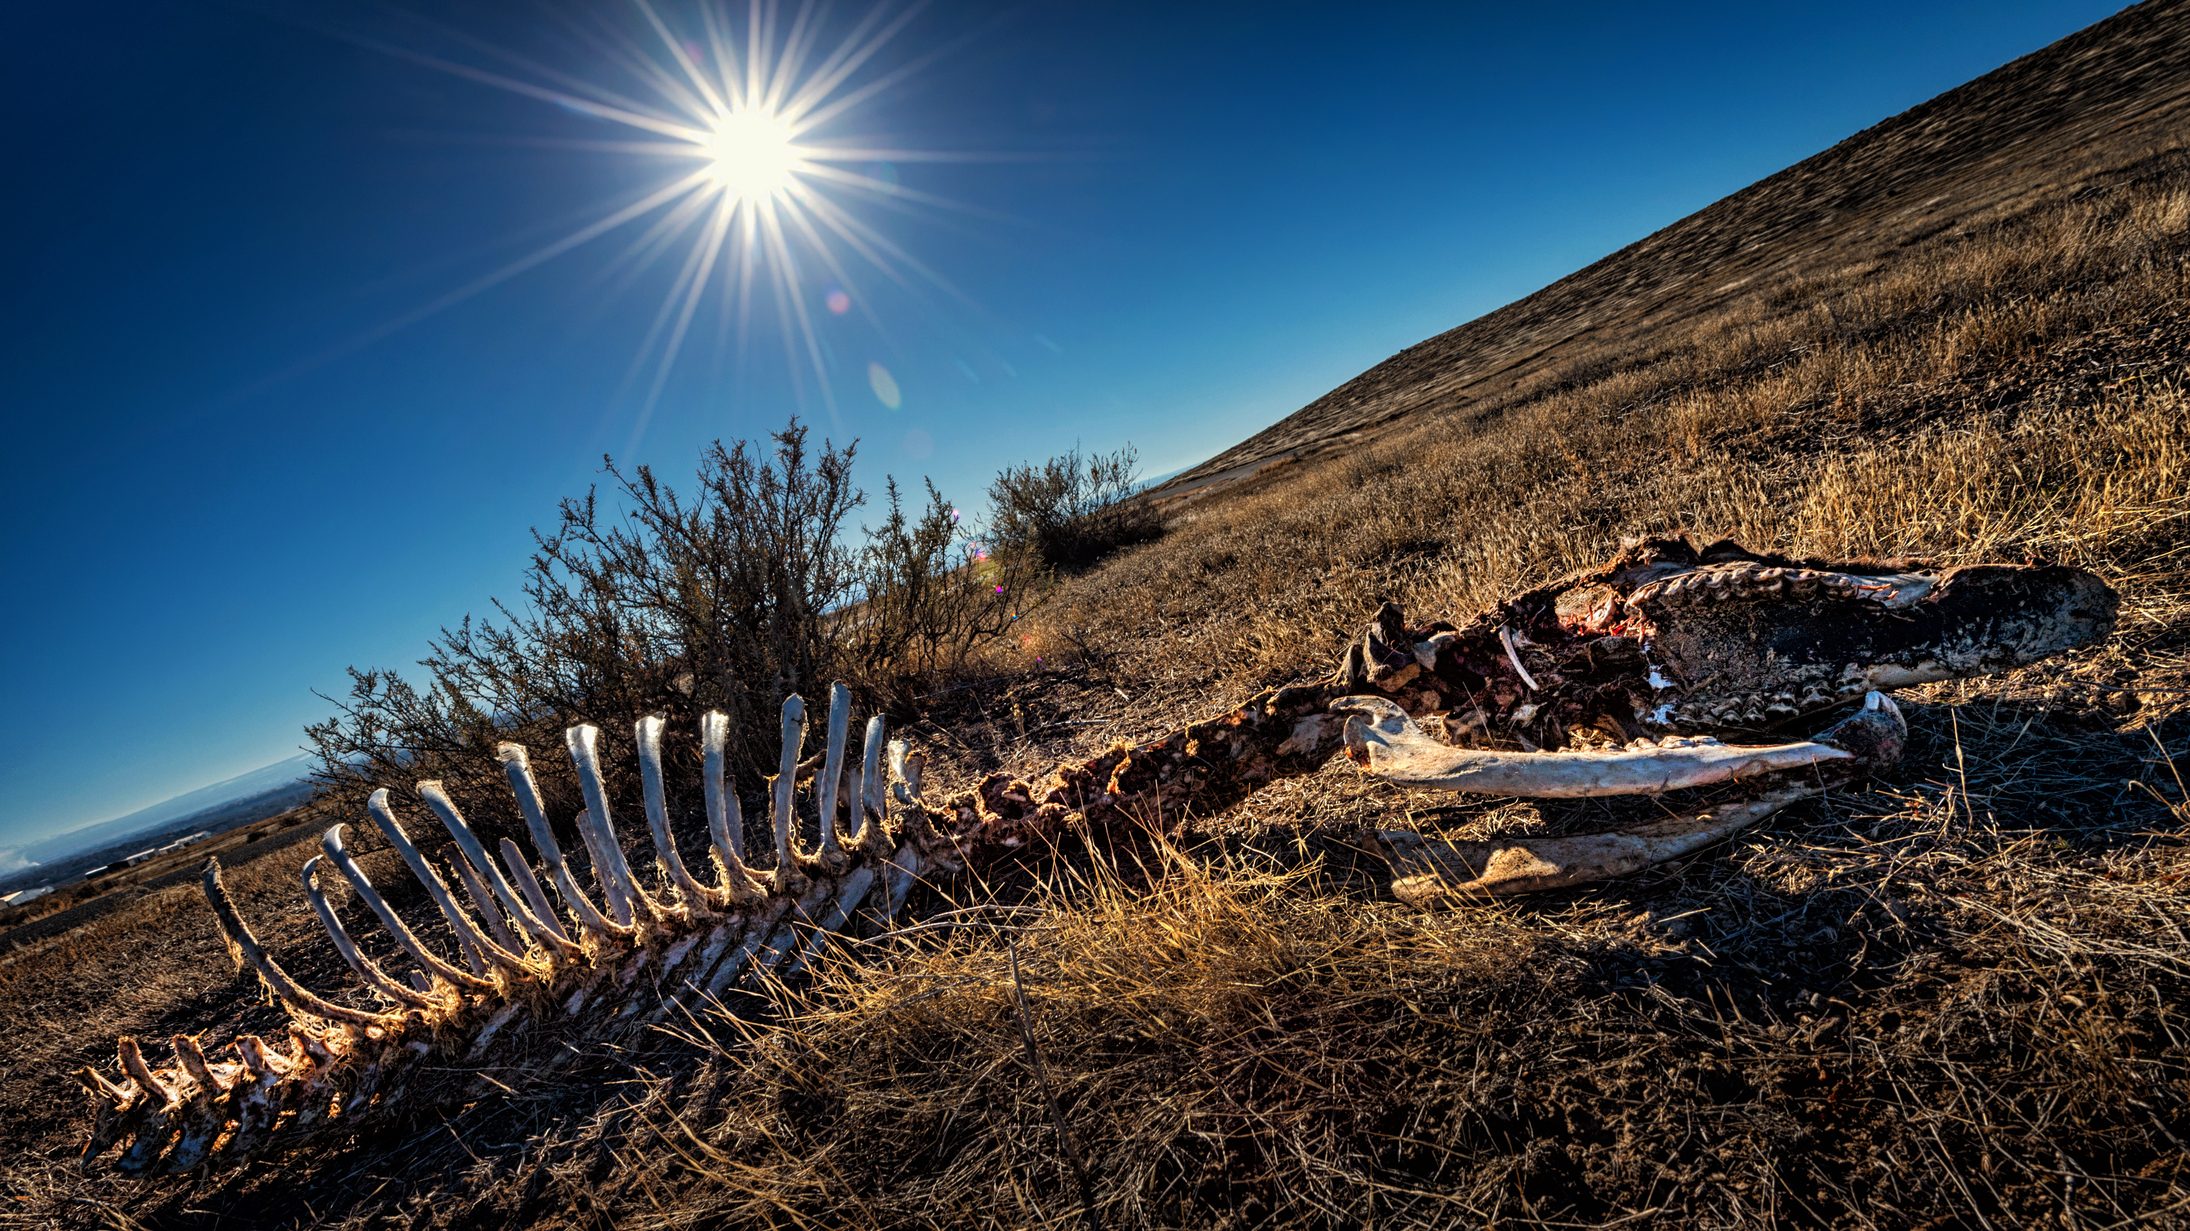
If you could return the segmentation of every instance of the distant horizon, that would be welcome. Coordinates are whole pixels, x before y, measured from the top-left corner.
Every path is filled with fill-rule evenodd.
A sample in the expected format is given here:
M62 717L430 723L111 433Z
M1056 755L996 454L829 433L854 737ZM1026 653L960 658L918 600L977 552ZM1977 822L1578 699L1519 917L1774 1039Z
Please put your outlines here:
M75 826L25 838L0 847L0 857L22 857L25 852L53 846L79 834L128 821L140 816L156 813L180 801L255 777L294 762L300 770L293 782L304 782L312 772L311 753L301 751L262 765L178 791L159 799ZM72 847L66 851L49 853L43 858L23 860L22 867L42 867L81 852L79 848ZM210 810L254 791L211 800L183 815ZM156 817L144 823L147 828L182 817ZM0 858L0 876L12 875L13 871L4 859ZM106 841L119 841L128 834L119 834ZM260 790L274 790L275 785Z
M481 284L595 209L645 192L600 113L505 89L530 64L575 73L574 40L534 23L450 30L364 3L330 5L306 25L272 13L156 12L116 34L79 12L27 14L16 47L101 47L103 91L80 98L73 55L43 55L11 80L36 117L6 300L22 350L0 395L27 413L7 484L9 576L56 601L12 612L0 737L20 753L0 769L0 849L26 849L287 763L348 665L412 667L436 629L515 591L531 528L593 480L603 451L681 483L704 440L761 437L796 409L824 436L862 439L861 487L928 476L970 505L1000 466L1135 443L1153 479L1189 470L1410 345L1485 315L1874 124L2111 14L2118 4L2028 3L1627 12L1372 15L1336 28L1306 10L1193 11L1065 5L990 23L921 12L861 69L886 104L831 138L900 153L851 168L877 187L861 219L947 286L813 266L794 288L816 323L696 315L679 275L684 248L615 260L636 229ZM116 755L114 699L127 704L129 747Z

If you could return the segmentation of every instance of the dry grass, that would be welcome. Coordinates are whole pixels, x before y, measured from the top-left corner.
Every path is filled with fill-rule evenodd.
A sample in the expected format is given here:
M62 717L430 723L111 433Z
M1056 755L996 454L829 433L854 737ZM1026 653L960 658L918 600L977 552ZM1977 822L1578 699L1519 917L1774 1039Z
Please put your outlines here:
M200 915L166 890L0 973L12 1031L13 1158L0 1175L0 1223L474 1226L957 1226L1568 1225L2105 1226L2190 1224L2190 545L2190 163L2179 153L2127 162L1870 260L1758 284L1700 320L1593 342L1487 400L1386 428L1344 455L1278 466L1177 510L1170 536L1066 584L992 678L936 703L928 733L951 771L1042 761L1159 729L1325 665L1384 596L1422 613L1465 613L1524 582L1598 560L1627 533L1687 529L1805 553L2056 558L2099 570L2125 595L2121 630L2094 654L1915 697L1907 760L1872 787L1815 804L1687 865L1590 892L1422 915L1381 899L1375 868L1334 839L1367 819L1446 828L1573 823L1575 814L1400 794L1334 767L1211 818L1192 849L1036 860L1033 886L979 893L911 934L854 952L654 1053L602 1060L606 1079L458 1110L420 1130L205 1181L137 1184L68 1169L69 1126L51 1069L100 1051L113 1031L239 1020L240 984L189 982L224 967ZM308 936L286 854L235 880L286 953Z

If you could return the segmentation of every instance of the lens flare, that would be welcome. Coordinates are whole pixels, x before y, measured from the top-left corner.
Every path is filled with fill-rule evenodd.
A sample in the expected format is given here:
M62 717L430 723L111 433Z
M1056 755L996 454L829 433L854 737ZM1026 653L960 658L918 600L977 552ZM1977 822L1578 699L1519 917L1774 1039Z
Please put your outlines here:
M901 390L893 374L879 362L870 362L868 366L868 379L871 390L878 401L888 409L897 410L902 404Z

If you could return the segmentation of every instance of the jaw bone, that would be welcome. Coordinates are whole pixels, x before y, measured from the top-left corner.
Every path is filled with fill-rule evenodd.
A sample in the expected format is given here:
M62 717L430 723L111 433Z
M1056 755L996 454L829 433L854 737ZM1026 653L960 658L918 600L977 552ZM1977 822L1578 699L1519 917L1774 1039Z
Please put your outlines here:
M1710 738L1679 740L1600 751L1503 752L1454 747L1430 737L1397 704L1377 696L1343 698L1332 710L1350 714L1345 730L1346 753L1372 773L1403 786L1540 798L1575 798L1652 793L1710 785L1850 759L1853 753L1829 743L1807 741L1765 746L1726 745Z
M1393 893L1411 904L1429 906L1445 900L1546 891L1620 877L1683 856L1740 833L1792 803L1821 794L1828 786L1897 760L1907 735L1900 709L1885 694L1873 692L1856 711L1809 743L1741 750L1709 741L1614 752L1520 754L1506 759L1549 762L1529 784L1549 789L1501 791L1549 798L1629 792L1572 789L1576 783L1598 786L1609 777L1655 773L1693 785L1731 781L1737 777L1770 776L1774 785L1748 798L1620 831L1559 837L1516 836L1474 841L1434 838L1406 831L1383 831L1377 839L1395 874ZM1482 777L1452 776L1478 791ZM1665 763L1686 758L1700 768L1689 770ZM1415 781L1408 785L1446 786L1450 781ZM1749 761L1728 754L1767 753Z

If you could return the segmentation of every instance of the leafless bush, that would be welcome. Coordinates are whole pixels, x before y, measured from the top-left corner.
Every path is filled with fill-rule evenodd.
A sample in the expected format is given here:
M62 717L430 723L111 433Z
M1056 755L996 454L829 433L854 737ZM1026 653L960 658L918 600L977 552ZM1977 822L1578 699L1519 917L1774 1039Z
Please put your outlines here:
M908 517L892 480L886 517L858 543L848 519L866 500L851 478L855 446L809 448L808 429L792 420L766 453L746 442L706 450L690 495L682 495L642 465L629 473L606 461L620 511L611 512L595 492L563 503L554 533L539 533L519 604L494 601L494 619L465 619L432 641L420 685L384 669L356 669L336 715L307 729L326 781L351 787L439 776L456 795L500 799L493 745L506 739L553 748L564 726L589 722L618 742L636 714L661 714L689 728L706 709L731 715L734 759L749 781L773 768L776 709L788 692L815 693L844 678L881 697L902 696L908 684L962 668L981 641L1008 626L1031 596L1016 566L992 562L959 530L955 511L931 484L926 509Z
M981 644L1011 627L1038 597L1039 570L1024 552L994 550L973 541L961 524L961 516L932 483L926 484L927 504L917 517L908 517L894 479L887 486L887 514L871 532L861 558L862 599L846 611L840 631L852 658L862 665L874 690L887 695L961 671Z
M991 532L1000 551L1027 552L1047 567L1067 573L1080 571L1122 548L1158 538L1164 523L1151 505L1130 499L1138 490L1138 452L1129 445L1111 454L1083 454L1077 447L1038 466L1030 464L1005 469L991 484Z

